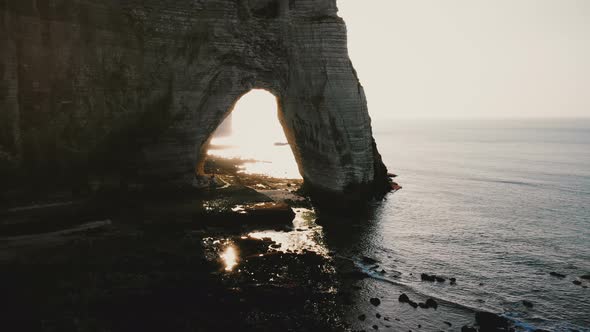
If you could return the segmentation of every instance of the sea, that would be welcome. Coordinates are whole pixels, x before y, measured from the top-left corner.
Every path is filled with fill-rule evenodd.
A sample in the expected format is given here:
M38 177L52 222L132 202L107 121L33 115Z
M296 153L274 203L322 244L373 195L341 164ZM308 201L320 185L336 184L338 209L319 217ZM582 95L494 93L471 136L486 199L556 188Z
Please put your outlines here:
M393 119L373 122L373 133L384 162L403 189L389 195L382 201L373 203L371 213L361 221L342 218L342 225L357 224L357 228L346 232L346 236L325 230L323 244L338 257L351 260L371 277L361 282L361 297L377 297L383 300L379 308L374 308L364 300L350 308L349 316L355 321L360 312L369 318L351 325L359 330L371 325L406 329L414 325L414 329L455 331L473 322L473 311L487 311L499 314L513 321L521 330L590 331L590 281L581 277L590 274L590 119ZM404 292L417 301L432 297L442 304L437 316L421 314L396 299ZM288 146L276 144L268 147L272 152L265 156L279 156L281 173L297 174ZM272 160L253 164L246 168L253 172L261 172L260 166L272 168ZM444 277L446 282L429 282L421 280L422 273ZM412 321L395 323L396 317L415 317ZM390 313L390 323L378 317ZM452 318L454 326L444 324ZM453 286L449 281L450 277L457 280Z
M403 189L391 195L378 206L371 223L372 227L359 249L366 255L377 258L384 269L400 272L402 277L413 273L414 278L402 278L404 284L417 292L463 306L502 314L528 329L540 328L553 331L590 330L590 281L579 278L590 273L590 119L536 119L452 120L402 120L382 121L374 124L374 135L384 161ZM420 281L421 272L457 278L457 286ZM530 301L532 308L525 306L523 300ZM551 276L553 271L566 277Z

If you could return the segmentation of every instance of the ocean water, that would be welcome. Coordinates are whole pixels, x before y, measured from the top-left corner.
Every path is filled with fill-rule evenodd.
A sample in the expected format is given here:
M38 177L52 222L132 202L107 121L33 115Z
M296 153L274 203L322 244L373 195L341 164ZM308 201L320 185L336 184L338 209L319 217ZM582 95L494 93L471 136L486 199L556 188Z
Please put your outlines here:
M505 315L526 330L541 328L552 331L590 331L590 287L590 281L579 278L590 273L590 119L549 120L404 120L376 121L373 125L374 135L384 161L390 171L399 175L396 180L403 189L374 204L370 214L354 220L336 220L337 229L310 228L310 232L279 233L272 231L263 235L288 246L305 244L306 249L333 251L339 258L353 261L373 277L361 282L355 303L347 315L354 327L360 330L374 324L385 330L409 330L421 324L424 330L456 331L464 324L473 323L473 310L483 310ZM214 139L214 144L222 147L209 153L225 157L239 157L257 160L245 165L244 172L297 178L297 168L288 146L274 143L286 141L277 122L271 139L235 127L241 123L236 121L233 136ZM414 309L397 301L402 291L418 302L432 297L445 304L435 312ZM373 307L366 300L371 297L381 297L380 313L405 317L399 321L376 319ZM424 282L419 279L422 272L457 279L457 284ZM376 259L380 268L374 269L363 263L364 256ZM358 322L358 313L367 313L367 321ZM551 277L550 272L562 273L566 278ZM523 300L532 302L532 309L523 305ZM453 321L453 327L445 326L444 321Z
M399 175L396 180L403 188L378 205L360 239L344 250L352 257L363 255L375 257L386 271L394 271L400 275L390 279L421 294L469 308L501 313L529 327L544 328L550 330L590 330L590 288L590 282L578 278L590 273L590 120L549 120L399 120L374 124L374 134L384 161L391 171ZM420 272L457 278L457 285L420 282ZM375 283L376 292L387 295L389 287L387 282ZM522 303L523 299L532 302L534 308L527 308ZM567 276L561 279L551 275L552 270ZM581 280L583 285L574 285L573 280ZM388 294L396 299L396 294Z

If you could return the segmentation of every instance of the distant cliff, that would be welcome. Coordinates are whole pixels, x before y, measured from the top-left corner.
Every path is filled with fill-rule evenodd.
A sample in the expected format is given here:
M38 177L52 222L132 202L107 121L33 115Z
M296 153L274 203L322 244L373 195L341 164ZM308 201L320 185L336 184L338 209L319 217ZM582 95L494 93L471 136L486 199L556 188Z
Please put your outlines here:
M239 97L253 88L266 89L276 95L279 102L281 120L307 185L320 191L363 197L386 188L386 171L374 144L365 96L348 56L345 23L337 15L336 0L0 0L0 180L7 185L27 181L84 181L93 176L121 178L131 182L162 182L189 183L202 164L208 140Z

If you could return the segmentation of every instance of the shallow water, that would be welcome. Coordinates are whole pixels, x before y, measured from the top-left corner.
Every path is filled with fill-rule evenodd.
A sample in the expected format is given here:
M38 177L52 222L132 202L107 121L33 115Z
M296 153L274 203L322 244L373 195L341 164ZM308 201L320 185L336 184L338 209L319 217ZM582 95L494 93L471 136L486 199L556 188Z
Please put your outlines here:
M397 181L404 187L378 206L359 248L352 249L377 258L385 269L401 271L403 281L418 292L470 307L506 314L536 327L557 330L571 328L590 329L590 289L590 282L584 281L579 286L572 283L580 276L590 273L590 147L590 120L545 120L445 121L407 121L398 121L390 128L374 127L374 134L384 161L391 171L400 175ZM423 272L457 278L457 287L419 281L419 275ZM551 270L567 275L564 279L550 276ZM523 307L522 300L532 301L534 308ZM387 292L388 285L382 282L383 292Z

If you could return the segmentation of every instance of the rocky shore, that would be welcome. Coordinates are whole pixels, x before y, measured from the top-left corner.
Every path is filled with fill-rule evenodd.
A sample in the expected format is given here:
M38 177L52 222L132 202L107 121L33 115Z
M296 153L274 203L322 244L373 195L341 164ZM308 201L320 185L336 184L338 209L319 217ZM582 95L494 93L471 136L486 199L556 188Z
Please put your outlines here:
M196 190L168 191L129 189L122 191L100 191L81 197L70 196L65 200L37 201L16 205L4 201L0 221L0 288L3 313L0 324L10 330L58 331L276 331L433 330L456 331L508 331L513 327L499 318L479 314L477 321L475 312L416 294L401 285L389 285L399 288L400 299L383 297L377 285L387 277L396 278L395 271L384 271L376 260L347 253L347 249L356 245L358 230L364 227L362 215L350 222L338 223L341 216L333 217L323 214L319 220L299 181L240 174L238 160L212 160L206 166L208 173L216 175L212 185ZM442 282L439 277L425 274L425 282Z

